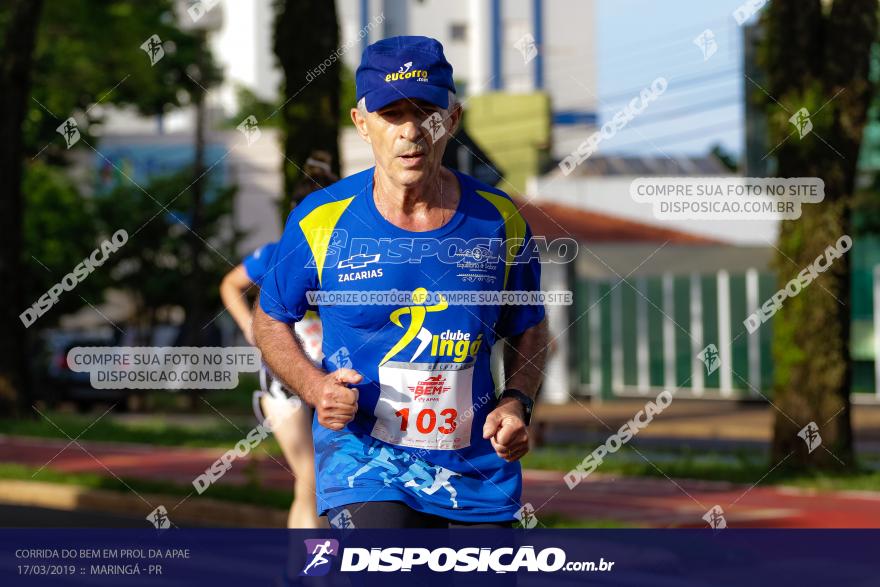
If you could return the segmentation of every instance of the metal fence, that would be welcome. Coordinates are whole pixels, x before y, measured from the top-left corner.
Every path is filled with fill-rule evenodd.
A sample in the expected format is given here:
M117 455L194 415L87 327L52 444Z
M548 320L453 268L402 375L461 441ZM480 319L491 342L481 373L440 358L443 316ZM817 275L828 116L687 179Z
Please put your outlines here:
M664 275L627 279L577 279L574 284L574 304L568 311L571 324L569 359L573 393L609 398L658 394L663 389L678 389L681 397L713 399L771 399L773 370L771 348L773 320L767 321L751 334L743 323L750 313L779 288L775 274L752 269L736 275L721 269L714 274ZM855 360L854 402L880 402L880 363L872 359L880 354L880 316L871 309L873 324L873 351L870 361ZM880 307L880 265L873 272L873 307Z

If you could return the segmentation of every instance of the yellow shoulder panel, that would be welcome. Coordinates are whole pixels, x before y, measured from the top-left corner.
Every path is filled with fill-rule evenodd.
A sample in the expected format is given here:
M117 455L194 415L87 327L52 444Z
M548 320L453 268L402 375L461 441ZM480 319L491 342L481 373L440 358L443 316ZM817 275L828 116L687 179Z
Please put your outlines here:
M331 238L334 229L344 211L353 200L354 196L347 199L328 203L319 206L305 216L299 223L315 260L318 275L319 285L321 282L322 272Z
M524 245L524 240L526 232L526 224L513 202L509 199L503 196L489 192L477 190L477 193L491 203L498 211L504 221L506 242L505 251L506 260L505 269L504 285L506 289L510 265L518 253L520 247Z

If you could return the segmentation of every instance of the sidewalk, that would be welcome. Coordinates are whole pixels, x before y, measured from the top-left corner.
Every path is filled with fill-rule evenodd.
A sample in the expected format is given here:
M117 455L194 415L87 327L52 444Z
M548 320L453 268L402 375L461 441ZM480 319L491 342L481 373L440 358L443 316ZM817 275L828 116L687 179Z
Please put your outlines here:
M674 401L646 427L639 432L639 439L655 444L688 445L697 448L744 446L760 447L768 445L772 439L773 421L778 413L774 407L765 403L745 403L722 400L691 400L684 399ZM656 396L647 395L642 399L626 399L594 403L587 399L560 405L538 404L533 420L545 424L545 443L576 443L605 438L645 407L646 402L654 400ZM852 409L854 434L858 451L880 453L880 405L854 405Z
M522 503L531 503L538 517L551 514L574 520L613 520L639 526L654 527L705 526L702 517L712 506L721 505L728 525L734 527L842 528L847 527L880 528L880 492L815 492L776 487L753 487L731 483L664 479L627 478L593 475L573 490L569 490L559 471L525 471ZM223 453L223 449L192 449L86 442L81 447L63 441L3 436L0 440L0 462L17 463L37 468L45 465L55 471L96 473L102 475L168 481L187 486ZM263 487L285 490L292 486L292 476L283 463L272 459L258 449L255 469ZM242 485L247 481L244 471L247 465L239 459L219 483ZM16 496L6 495L0 489L0 502L14 500ZM194 494L188 501L196 503L203 498ZM203 497L211 498L209 488Z
M639 432L639 438L659 443L681 443L686 440L689 445L748 446L764 446L770 443L774 417L778 413L774 407L764 402L748 403L723 400L702 400L676 399L650 425ZM593 402L588 398L579 398L566 404L554 405L539 403L533 416L533 422L546 425L546 442L551 443L574 443L603 438L629 420L657 396L647 395L643 398L616 399L603 402ZM853 405L854 432L860 452L880 452L880 405ZM163 415L163 421L169 425L192 427L202 425L209 427L217 423L216 412L194 414L184 413ZM155 419L157 414L114 413L107 416L119 422L132 423ZM243 421L251 422L251 415L244 415Z

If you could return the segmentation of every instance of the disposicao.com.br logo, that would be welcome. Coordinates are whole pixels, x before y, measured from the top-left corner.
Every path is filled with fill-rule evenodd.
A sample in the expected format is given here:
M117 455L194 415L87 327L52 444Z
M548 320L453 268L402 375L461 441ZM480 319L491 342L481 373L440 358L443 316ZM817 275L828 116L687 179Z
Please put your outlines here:
M534 546L525 545L516 548L510 547L491 548L485 547L473 547L455 548L391 547L379 548L344 547L341 553L340 572L411 572L414 567L422 567L434 572L491 572L495 573L577 571L610 571L615 563L602 558L598 561L567 561L565 550L553 547L536 550ZM309 559L301 574L311 576L327 573L331 566L331 557L335 557L339 551L337 541L327 539L305 540Z
M333 539L308 539L304 540L307 553L307 562L299 576L322 576L327 574L331 568L332 560L339 553L339 544L337 540Z

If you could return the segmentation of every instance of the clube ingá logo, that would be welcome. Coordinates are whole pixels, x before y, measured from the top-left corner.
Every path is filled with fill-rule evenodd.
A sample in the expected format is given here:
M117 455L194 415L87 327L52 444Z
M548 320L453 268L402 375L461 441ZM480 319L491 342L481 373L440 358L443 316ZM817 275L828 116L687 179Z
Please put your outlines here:
M307 554L307 559L306 564L300 574L300 576L322 576L328 573L332 565L332 560L339 554L339 545L338 540L332 539L305 539L304 541Z

